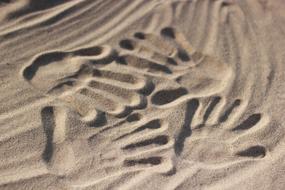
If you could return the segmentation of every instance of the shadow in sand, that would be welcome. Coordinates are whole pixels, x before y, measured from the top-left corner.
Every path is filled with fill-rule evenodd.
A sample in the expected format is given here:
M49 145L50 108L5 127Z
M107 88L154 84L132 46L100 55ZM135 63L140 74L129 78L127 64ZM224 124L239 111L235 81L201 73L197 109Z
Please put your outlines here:
M184 141L185 143L186 138L190 137L192 133L191 126L192 121L195 113L199 105L199 101L196 99L191 99L187 104L184 123L178 135L175 140L174 151L175 149L175 154L179 156L183 150L184 146Z

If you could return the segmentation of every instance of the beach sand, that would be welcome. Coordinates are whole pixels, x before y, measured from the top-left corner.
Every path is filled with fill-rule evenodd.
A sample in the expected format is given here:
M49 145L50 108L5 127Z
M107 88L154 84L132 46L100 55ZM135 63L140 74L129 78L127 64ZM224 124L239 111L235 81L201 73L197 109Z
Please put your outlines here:
M131 190L136 189L147 190L241 190L285 190L285 129L284 120L285 98L285 3L281 0L87 0L58 1L39 0L1 0L0 8L0 190L46 190Z

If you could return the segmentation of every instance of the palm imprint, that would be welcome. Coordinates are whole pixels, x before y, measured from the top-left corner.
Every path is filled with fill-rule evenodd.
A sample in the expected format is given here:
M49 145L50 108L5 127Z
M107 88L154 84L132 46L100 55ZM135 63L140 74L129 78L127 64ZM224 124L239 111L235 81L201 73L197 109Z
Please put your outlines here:
M266 157L266 147L257 141L253 141L254 134L265 132L265 129L268 123L268 118L259 113L253 113L240 122L234 120L241 117L240 107L242 103L241 99L236 99L231 103L223 104L223 99L219 95L205 99L193 99L188 101L185 115L186 119L176 138L175 147L175 151L176 155L184 160L201 163L202 166L219 166L219 164L229 164L254 159Z
M106 113L118 117L125 116L130 113L133 109L140 108L146 106L145 94L153 87L141 76L130 74L122 69L116 69L114 63L116 56L116 52L108 46L96 46L89 48L76 50L69 52L52 52L43 54L36 57L29 66L24 68L23 73L24 78L35 88L39 90L48 97L52 97L60 102L69 106L76 110L84 119L92 121L98 119L97 115L101 113Z

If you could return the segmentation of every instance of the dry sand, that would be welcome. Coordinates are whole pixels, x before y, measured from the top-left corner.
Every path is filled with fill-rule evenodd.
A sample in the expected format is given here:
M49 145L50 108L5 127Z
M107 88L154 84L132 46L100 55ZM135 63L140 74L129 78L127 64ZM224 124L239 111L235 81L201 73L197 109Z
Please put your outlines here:
M0 0L0 189L35 190L43 189L58 190L86 189L95 190L107 189L120 190L146 189L153 190L193 189L214 190L234 189L241 190L285 190L285 131L284 127L285 89L285 0L71 0Z

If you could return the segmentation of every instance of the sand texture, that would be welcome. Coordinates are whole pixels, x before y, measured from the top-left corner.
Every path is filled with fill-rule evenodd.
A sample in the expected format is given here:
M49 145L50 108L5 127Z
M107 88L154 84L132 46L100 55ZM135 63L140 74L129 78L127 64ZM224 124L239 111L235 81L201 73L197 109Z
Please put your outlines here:
M69 0L0 0L0 190L253 190L285 190L285 185L285 4L285 0Z

